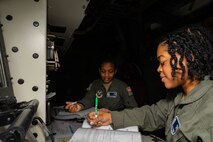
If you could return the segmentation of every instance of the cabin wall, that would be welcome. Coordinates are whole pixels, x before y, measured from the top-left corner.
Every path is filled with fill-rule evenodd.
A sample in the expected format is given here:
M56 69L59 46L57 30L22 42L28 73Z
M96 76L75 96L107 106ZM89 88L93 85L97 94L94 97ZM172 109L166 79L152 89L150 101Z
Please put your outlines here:
M9 63L9 67L12 80L12 85L14 90L14 94L18 102L25 101L29 101L33 99L39 100L39 105L37 111L35 115L41 117L45 122L46 118L46 40L47 10L47 0L1 0L0 3L0 21L3 26L2 28L5 45ZM38 130L31 130L37 132L39 141L45 141L44 136L40 128L33 128Z

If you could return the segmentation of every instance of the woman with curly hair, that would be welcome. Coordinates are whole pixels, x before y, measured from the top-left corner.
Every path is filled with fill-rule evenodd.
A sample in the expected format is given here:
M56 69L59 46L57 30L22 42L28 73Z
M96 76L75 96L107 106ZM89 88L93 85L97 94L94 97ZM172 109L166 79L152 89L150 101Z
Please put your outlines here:
M212 37L205 28L198 25L189 25L191 26L186 26L174 32L168 34L162 38L159 42L157 50L157 57L159 64L157 70L165 87L170 90L181 87L181 91L175 94L168 94L166 98L150 106L146 105L141 107L130 110L126 109L122 111L100 112L98 118L94 117L94 112L89 113L87 118L91 125L96 125L98 126L111 124L115 129L123 127L133 126L138 125L143 131L153 131L161 128L165 128L165 135L166 141L172 142L181 141L179 142L192 141L196 141L213 142L213 62L213 52Z

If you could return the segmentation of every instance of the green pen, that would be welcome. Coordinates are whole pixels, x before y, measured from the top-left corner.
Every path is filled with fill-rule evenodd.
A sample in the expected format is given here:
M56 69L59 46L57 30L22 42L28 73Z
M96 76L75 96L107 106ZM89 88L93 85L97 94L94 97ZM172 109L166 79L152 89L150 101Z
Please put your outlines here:
M96 95L95 102L95 117L98 117L98 97Z
M95 103L95 117L98 117L98 102L99 100L97 99L102 98L103 94L102 90L98 90L96 94Z

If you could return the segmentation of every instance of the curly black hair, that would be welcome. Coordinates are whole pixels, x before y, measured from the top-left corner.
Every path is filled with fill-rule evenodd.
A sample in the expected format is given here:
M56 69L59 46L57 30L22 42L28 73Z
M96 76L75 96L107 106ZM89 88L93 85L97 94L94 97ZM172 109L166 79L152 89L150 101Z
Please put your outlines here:
M183 65L183 61L184 57L186 58L187 62L188 70L188 74L189 78L199 80L203 80L206 75L210 76L211 81L213 78L213 46L212 33L211 33L206 29L200 25L196 24L197 25L188 25L181 28L173 32L169 33L158 41L158 43L166 42L164 43L168 44L168 51L171 56L170 62L172 69L172 75L174 78L175 71L178 70L182 70L182 79L185 73L185 66ZM181 56L179 62L175 54L177 52ZM177 68L177 65L181 66L179 67L181 68Z

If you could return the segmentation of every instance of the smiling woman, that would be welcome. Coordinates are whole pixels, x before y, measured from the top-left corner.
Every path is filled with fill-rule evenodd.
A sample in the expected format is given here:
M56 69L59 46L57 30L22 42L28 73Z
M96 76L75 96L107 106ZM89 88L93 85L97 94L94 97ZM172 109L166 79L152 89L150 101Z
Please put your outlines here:
M105 57L100 63L99 68L100 79L97 79L92 82L87 89L87 92L84 97L80 100L79 100L77 104L74 104L70 102L66 102L66 105L67 104L65 108L69 110L71 112L77 112L81 110L96 106L96 108L98 107L101 109L103 109L107 111L110 110L122 110L126 108L131 108L136 107L138 106L135 100L132 92L130 87L124 82L114 77L117 72L117 68L115 63L113 59L109 57ZM102 96L99 98L97 96ZM98 102L98 106L97 105Z

